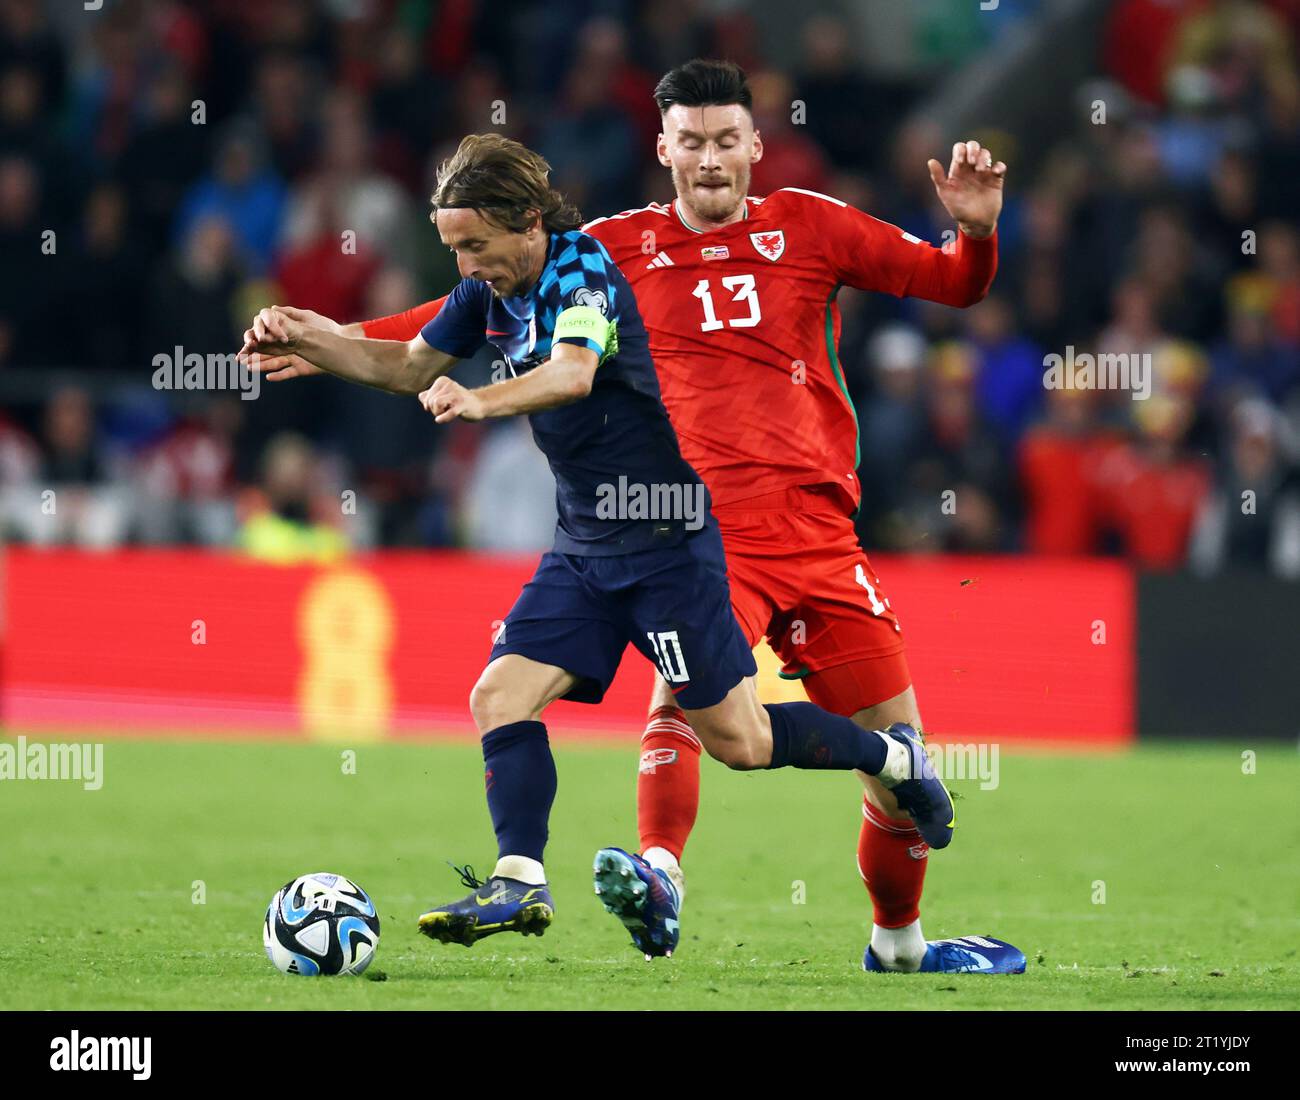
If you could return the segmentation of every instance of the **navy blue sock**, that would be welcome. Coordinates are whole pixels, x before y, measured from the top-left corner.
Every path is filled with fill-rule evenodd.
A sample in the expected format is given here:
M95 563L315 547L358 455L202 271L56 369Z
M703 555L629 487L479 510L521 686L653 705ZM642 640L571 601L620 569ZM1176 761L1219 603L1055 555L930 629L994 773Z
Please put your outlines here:
M763 704L771 719L773 742L772 760L769 769L791 766L802 769L839 770L858 769L872 775L879 774L887 759L887 748L879 733L861 728L849 718L833 714L809 702L793 702L780 704Z
M499 856L518 855L541 861L548 836L548 819L557 788L556 771L544 723L537 721L520 721L498 727L483 735L482 744L485 763L485 784L487 800L497 837Z

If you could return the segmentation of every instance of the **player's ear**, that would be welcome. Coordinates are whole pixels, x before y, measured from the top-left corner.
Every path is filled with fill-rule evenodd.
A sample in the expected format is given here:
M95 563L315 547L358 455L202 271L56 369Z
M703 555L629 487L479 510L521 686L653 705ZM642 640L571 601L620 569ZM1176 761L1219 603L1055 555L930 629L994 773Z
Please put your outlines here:
M656 152L657 158L661 165L665 167L671 167L672 163L668 153L666 134L660 132L657 137Z
M756 129L753 136L750 158L751 164L756 163L761 160L763 153L763 145L759 131Z

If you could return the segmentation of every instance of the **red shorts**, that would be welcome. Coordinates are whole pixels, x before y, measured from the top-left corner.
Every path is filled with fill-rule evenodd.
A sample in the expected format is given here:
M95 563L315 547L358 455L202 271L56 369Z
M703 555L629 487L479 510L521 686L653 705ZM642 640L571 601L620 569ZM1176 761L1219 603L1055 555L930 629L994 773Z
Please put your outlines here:
M783 490L714 509L723 536L733 610L752 648L764 636L783 663L782 678L801 679L812 701L837 713L850 714L901 694L911 683L898 620L858 539L842 493L832 485Z

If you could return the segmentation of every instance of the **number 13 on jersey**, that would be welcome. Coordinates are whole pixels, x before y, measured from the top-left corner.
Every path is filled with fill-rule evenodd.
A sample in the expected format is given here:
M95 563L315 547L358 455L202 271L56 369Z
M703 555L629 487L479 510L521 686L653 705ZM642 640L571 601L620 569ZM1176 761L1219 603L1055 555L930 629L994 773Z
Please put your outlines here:
M749 311L747 316L728 317L725 321L718 319L708 279L700 279L692 295L701 300L705 319L701 324L701 331L715 331L724 327L743 328L756 326L762 318L756 289L755 278L751 273L723 277L720 281L724 290L732 292L731 302L745 304Z

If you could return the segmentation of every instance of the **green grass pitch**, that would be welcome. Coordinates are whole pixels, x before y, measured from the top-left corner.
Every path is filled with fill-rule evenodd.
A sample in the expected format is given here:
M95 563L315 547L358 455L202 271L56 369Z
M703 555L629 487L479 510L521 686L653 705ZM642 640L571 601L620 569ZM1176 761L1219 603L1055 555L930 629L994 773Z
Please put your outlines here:
M8 932L0 944L0 1009L367 1009L697 1009L1278 1008L1300 1004L1300 814L1295 811L1300 765L1293 745L1261 746L1255 774L1243 774L1241 749L1230 745L1156 748L1093 756L1003 753L997 789L957 781L959 829L952 848L932 853L923 910L927 937L990 933L1022 946L1031 961L1023 977L865 975L859 968L871 915L854 863L860 808L853 777L822 773L733 773L705 760L700 820L685 859L690 884L678 957L646 963L591 892L590 857L603 844L634 848L635 744L558 743L560 784L547 863L557 904L556 922L542 939L496 936L469 949L432 943L414 931L421 908L464 893L446 859L490 870L495 846L483 799L479 750L470 742L356 745L356 774L343 774L342 746L323 743L107 740L101 791L67 781L0 781L0 894L7 900ZM356 879L375 897L384 927L374 969L387 978L301 979L276 973L261 951L261 919L273 891L298 873L332 870ZM56 740L94 740L67 732ZM207 896L195 904L196 879Z

